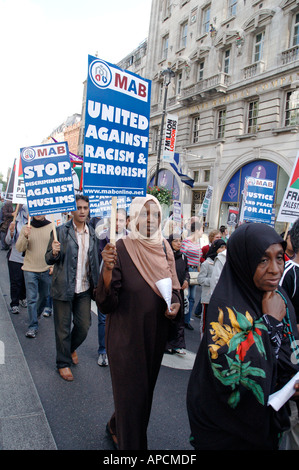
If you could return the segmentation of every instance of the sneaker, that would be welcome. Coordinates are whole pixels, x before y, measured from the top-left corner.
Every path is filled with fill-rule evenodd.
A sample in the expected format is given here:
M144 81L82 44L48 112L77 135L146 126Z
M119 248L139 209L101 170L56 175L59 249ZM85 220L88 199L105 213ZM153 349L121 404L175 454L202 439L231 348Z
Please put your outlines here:
M99 366L104 367L108 366L108 361L107 354L103 353L105 354L99 354L98 363Z
M175 348L174 350L173 348L173 353L175 354L182 355L186 355L186 353L184 349L180 348Z
M18 306L14 306L12 307L11 308L11 313L15 314L19 314L19 307Z
M45 309L42 314L44 317L50 317L52 314L52 310L48 309Z
M37 330L30 329L26 332L25 336L28 338L35 338L37 334Z
M22 299L24 300L20 300L19 303L21 307L26 308L27 308L27 299Z

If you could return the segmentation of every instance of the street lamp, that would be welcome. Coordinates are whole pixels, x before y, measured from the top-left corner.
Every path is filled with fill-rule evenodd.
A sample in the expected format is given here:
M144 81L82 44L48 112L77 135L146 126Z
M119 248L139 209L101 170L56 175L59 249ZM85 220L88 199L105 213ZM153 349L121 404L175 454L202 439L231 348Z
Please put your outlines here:
M165 89L164 96L163 110L161 124L160 135L158 151L157 158L157 163L154 186L158 186L158 176L160 163L163 133L164 123L166 112L167 95L168 87L171 81L171 78L175 76L175 73L169 68L167 68L161 73L164 77L164 85Z

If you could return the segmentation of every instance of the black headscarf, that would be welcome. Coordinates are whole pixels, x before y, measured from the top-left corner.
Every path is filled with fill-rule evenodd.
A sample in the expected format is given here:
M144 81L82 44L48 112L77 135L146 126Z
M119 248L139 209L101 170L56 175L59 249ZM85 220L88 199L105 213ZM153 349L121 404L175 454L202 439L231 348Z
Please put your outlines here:
M206 316L206 327L189 382L187 400L189 418L193 443L196 449L253 450L259 449L272 450L277 448L278 432L283 430L288 423L287 413L283 406L279 413L267 406L269 395L274 392L278 383L280 388L299 368L290 362L291 352L289 338L284 338L277 358L262 313L262 298L264 293L255 286L253 278L259 262L270 245L279 243L285 248L285 243L272 227L262 224L250 223L238 227L228 240L226 261L218 283L211 297ZM293 331L296 329L294 311L287 298Z
M238 311L249 310L255 314L258 319L261 315L261 303L263 292L258 290L253 281L253 277L257 267L263 255L270 245L280 243L285 251L286 243L276 231L268 225L261 223L248 223L242 225L235 230L230 237L227 243L227 251L226 262L223 269L222 274L212 296L210 305L214 296L216 304L221 299L225 299L226 305L234 305Z
M187 259L180 250L174 250L173 246L172 245L172 241L175 239L180 239L181 241L182 237L180 236L175 236L172 234L167 238L168 242L170 245L174 255L176 268L177 275L181 286L187 278L187 280L189 280L189 276L188 269Z
M216 239L211 245L207 253L206 258L207 259L208 257L213 260L215 259L218 253L217 252L218 249L223 246L226 246L226 242L222 239Z

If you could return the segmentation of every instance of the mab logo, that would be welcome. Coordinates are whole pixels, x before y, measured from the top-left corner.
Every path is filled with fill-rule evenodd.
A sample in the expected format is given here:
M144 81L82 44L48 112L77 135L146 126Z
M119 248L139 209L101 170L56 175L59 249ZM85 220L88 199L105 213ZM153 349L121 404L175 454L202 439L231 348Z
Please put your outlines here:
M113 67L109 67L107 63L99 59L95 59L90 65L89 70L89 75L92 82L98 89L105 89L109 88L116 91L132 96L143 101L147 101L149 98L149 94L148 85L146 81L136 75L132 75L122 70Z
M94 60L90 65L90 72L89 70L91 80L97 87L102 88L107 88L110 84L112 79L112 75L111 71L109 67L104 61L100 60Z
M21 154L21 158L25 161L31 161L35 159L36 153L34 149L30 147L23 149L23 150Z

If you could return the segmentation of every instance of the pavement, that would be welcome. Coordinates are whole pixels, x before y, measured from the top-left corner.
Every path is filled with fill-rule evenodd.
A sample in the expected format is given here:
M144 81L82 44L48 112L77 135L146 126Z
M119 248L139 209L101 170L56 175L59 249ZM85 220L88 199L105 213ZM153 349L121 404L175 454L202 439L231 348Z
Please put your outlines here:
M11 319L6 299L7 295L0 286L0 450L56 450L57 448L47 419L22 349L20 344ZM1 255L1 261L5 257Z

